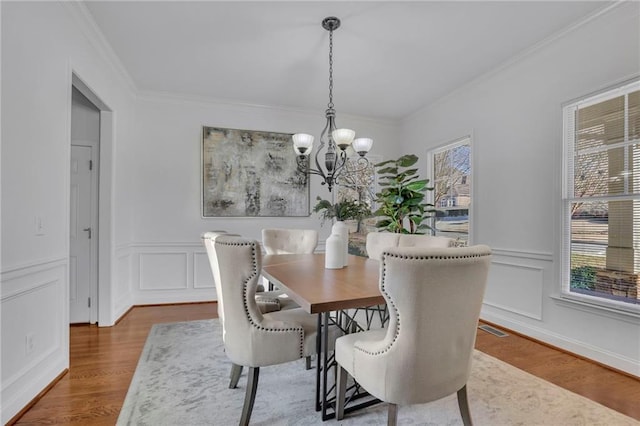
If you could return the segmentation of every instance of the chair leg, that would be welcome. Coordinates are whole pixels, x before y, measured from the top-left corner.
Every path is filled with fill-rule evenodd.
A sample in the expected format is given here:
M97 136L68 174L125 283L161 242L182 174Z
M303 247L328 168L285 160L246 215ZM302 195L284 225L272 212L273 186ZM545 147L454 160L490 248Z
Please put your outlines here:
M397 422L397 416L398 408L397 404L388 403L388 420L387 425L390 426L396 426Z
M336 414L336 420L343 420L344 416L346 385L348 374L345 369L338 365L337 377L336 382L336 406L335 410Z
M466 389L466 385L457 391L457 396L458 404L462 418L464 426L472 426L472 422L469 408L467 394Z
M311 368L311 356L306 356L305 359L305 368L306 370L310 370Z
M243 408L239 426L248 426L252 412L255 400L256 392L258 384L259 372L259 367L250 367L248 374L248 379Z
M236 388L240 378L243 368L243 366L234 364L232 364L232 366L230 376L230 381L229 388L232 389Z

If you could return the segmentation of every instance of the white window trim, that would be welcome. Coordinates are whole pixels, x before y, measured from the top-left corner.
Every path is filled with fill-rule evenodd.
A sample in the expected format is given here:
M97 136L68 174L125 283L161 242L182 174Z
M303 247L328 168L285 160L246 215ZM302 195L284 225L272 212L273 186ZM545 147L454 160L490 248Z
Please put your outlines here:
M636 79L631 82L622 83L620 86L600 91L596 94L588 96L582 99L575 100L563 106L563 150L562 173L562 190L561 211L562 215L561 244L560 293L557 299L620 314L640 319L640 304L633 304L574 292L570 291L570 256L571 234L565 231L570 229L570 218L568 210L571 202L575 200L572 193L573 183L573 173L569 173L573 165L569 160L574 160L570 153L575 142L574 123L575 112L579 107L584 108L625 94L632 91L640 90L640 80ZM624 146L640 142L637 140L629 141L627 124L625 119L625 142L618 144ZM607 200L637 198L629 195L606 197ZM597 201L604 197L588 197L589 200Z

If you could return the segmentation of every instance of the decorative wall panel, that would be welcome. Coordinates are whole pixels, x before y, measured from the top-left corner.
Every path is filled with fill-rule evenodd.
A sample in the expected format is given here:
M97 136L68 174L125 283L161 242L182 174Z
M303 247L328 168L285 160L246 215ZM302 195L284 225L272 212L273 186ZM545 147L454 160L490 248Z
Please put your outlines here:
M139 288L143 290L161 290L184 289L188 288L187 271L187 253L141 253L139 259L139 269L140 273Z
M211 268L209 262L208 255L205 253L193 253L194 264L193 268L194 272L194 277L193 288L202 288L211 289L215 288L215 282L214 284Z
M503 250L496 250L490 269L488 283L483 304L538 320L542 320L542 308L543 302L542 298L544 285L545 267L550 267L550 263L532 259L523 258L521 253L508 253Z

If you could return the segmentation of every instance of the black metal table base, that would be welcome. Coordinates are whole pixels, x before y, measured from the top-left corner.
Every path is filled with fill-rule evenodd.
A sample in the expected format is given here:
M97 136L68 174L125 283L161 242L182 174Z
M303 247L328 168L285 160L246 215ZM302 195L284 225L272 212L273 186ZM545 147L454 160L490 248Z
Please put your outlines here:
M353 310L353 315L348 315L345 311L332 312L318 314L317 352L316 387L316 411L321 411L323 422L336 417L336 389L338 364L335 360L333 348L329 344L329 339L332 333L329 332L331 327L335 327L345 334L366 330L370 328L375 315L377 315L382 326L388 321L388 314L385 308L376 307L364 309L365 321L361 324L356 323L355 316L359 310ZM355 382L347 388L345 406L345 413L364 408L380 402L379 400L371 396Z

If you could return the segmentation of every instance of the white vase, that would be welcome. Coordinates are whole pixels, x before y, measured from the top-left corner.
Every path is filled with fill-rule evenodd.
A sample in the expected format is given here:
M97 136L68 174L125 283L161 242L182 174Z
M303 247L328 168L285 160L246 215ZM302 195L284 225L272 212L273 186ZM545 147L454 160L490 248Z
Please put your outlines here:
M340 237L342 245L341 251L343 266L347 266L348 262L348 250L349 228L345 223L341 221L336 221L332 227L332 234L337 233Z
M341 237L337 232L333 232L327 239L325 243L325 269L340 269L344 267L343 252L343 246Z

